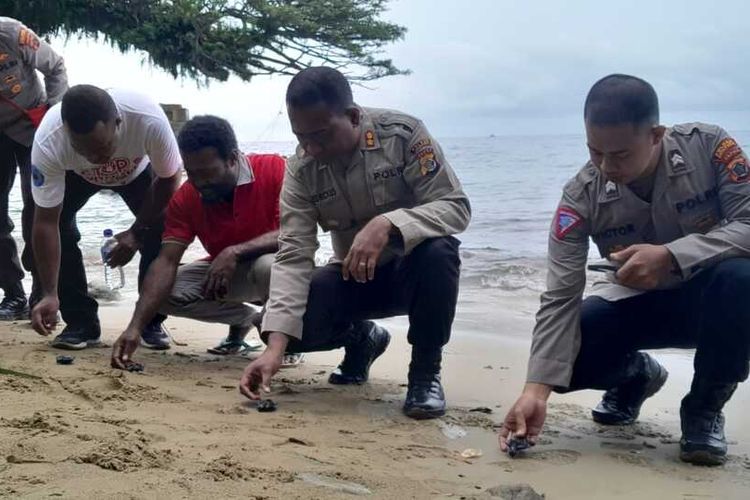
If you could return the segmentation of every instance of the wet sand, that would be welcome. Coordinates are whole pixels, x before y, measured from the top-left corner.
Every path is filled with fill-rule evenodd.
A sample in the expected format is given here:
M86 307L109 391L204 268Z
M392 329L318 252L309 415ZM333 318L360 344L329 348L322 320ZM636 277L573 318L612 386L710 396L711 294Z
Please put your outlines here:
M750 408L750 387L743 384L727 408L727 433L732 443L728 465L712 469L681 464L676 456L679 433L678 404L691 378L691 352L677 351L657 354L671 372L666 387L645 405L639 424L626 428L605 428L590 421L589 409L600 397L595 391L553 397L542 443L514 461L499 452L494 429L522 387L535 302L503 297L504 309L486 307L487 296L463 295L453 342L446 348L444 380L450 408L446 418L416 423L399 413L405 390L408 351L404 319L384 321L395 337L385 355L373 366L369 385L343 388L326 384L327 375L339 360L341 352L308 355L301 366L284 370L274 381L272 398L279 404L276 413L260 413L236 391L237 382L247 358L221 358L204 353L224 335L223 327L170 318L167 323L176 340L189 344L160 354L141 349L136 358L147 366L142 375L109 369L109 348L78 352L73 366L56 365L54 351L23 322L0 327L0 366L39 378L0 374L0 498L349 498L360 495L375 498L496 498L501 485L526 484L549 499L568 498L747 498L750 487L750 436L746 413ZM111 345L130 314L130 307L101 307L105 341ZM479 458L463 458L460 453L469 448L482 450Z

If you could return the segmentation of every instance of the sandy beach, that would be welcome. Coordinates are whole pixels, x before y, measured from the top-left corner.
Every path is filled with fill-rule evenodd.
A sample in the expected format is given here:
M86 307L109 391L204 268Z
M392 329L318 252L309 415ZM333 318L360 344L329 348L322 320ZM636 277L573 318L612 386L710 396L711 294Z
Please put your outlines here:
M502 296L502 308L487 309L487 296L463 294L453 340L446 349L444 378L450 409L446 418L419 423L402 416L399 409L405 392L408 351L404 318L382 322L395 336L387 352L373 367L369 385L345 388L327 385L327 374L339 360L340 352L308 355L302 366L286 369L276 377L271 397L279 404L276 413L259 413L235 388L247 359L237 357L222 359L204 352L224 334L223 327L170 318L167 324L180 345L163 354L140 350L137 357L146 367L142 375L109 369L109 348L79 351L72 367L55 364L56 352L24 322L0 327L0 367L33 376L0 374L0 498L322 498L349 498L360 495L375 498L514 498L503 487L525 483L548 499L573 498L746 499L750 486L750 433L745 412L750 408L750 388L743 384L727 408L727 434L732 443L730 460L724 468L709 469L682 464L676 456L679 433L678 404L691 378L691 353L678 351L657 354L672 374L665 388L645 406L639 423L629 428L604 428L591 422L588 411L600 395L592 392L552 397L546 431L540 445L514 461L498 451L494 429L522 386L535 303ZM130 305L101 307L105 343L111 345L130 314ZM482 450L479 458L465 458L460 454L468 449Z

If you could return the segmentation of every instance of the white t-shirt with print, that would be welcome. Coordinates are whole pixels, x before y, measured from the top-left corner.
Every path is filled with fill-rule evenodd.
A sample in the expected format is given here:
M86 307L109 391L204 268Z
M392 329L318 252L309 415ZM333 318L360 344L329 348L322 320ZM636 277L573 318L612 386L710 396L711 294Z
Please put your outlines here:
M117 130L117 148L111 160L101 165L92 164L72 148L61 117L61 105L57 104L48 111L35 134L32 151L32 192L35 203L41 207L50 208L60 205L64 198L66 170L71 170L90 183L101 186L111 187L129 184L144 171L150 161L155 174L162 178L170 178L182 168L182 161L174 134L165 113L157 103L145 95L127 90L113 89L108 92L116 104L121 122Z

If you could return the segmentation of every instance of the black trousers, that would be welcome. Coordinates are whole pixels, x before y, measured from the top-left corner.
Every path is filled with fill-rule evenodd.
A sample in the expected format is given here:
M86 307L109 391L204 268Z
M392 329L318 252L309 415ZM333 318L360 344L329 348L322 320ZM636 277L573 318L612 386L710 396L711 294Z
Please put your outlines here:
M439 349L449 341L457 302L460 270L459 241L451 236L423 241L407 256L397 258L377 268L374 280L366 283L358 283L352 279L343 281L340 264L327 265L315 271L310 287L306 312L303 318L303 335L300 341L292 340L287 348L291 352L306 352L330 350L348 345L347 335L354 322L403 315L409 315L408 342L417 348Z
M590 297L583 302L581 322L582 342L569 390L586 389L610 389L621 383L630 354L642 349L678 348L695 348L694 366L696 379L710 383L729 384L744 381L748 377L750 354L750 309L744 305L750 293L750 258L733 258L722 262L692 279L677 290L655 291L611 303L598 297Z
M24 275L16 244L12 234L14 225L9 215L9 195L16 177L16 170L20 171L23 206L22 215L22 235L25 243L22 260L28 271L33 265L33 255L30 244L31 229L34 205L31 196L31 173L30 164L31 148L17 143L4 134L0 134L0 288L7 290L19 287Z
M61 257L58 291L60 302L60 311L65 322L72 326L89 325L98 321L98 304L88 293L87 280L81 251L78 244L81 238L76 221L76 214L94 194L104 189L110 189L120 195L132 213L137 214L154 180L154 176L150 164L137 178L127 185L105 188L88 182L80 176L70 171L66 172L66 181L65 194L60 221ZM149 266L159 253L163 228L163 220L149 229L142 242L138 281L139 289Z

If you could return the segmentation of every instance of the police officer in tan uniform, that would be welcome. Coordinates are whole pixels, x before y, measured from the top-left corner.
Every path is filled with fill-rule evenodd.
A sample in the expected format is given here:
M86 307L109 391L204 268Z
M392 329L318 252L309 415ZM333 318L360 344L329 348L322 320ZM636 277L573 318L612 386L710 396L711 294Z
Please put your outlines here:
M750 354L750 309L741 305L750 292L750 164L735 140L718 126L696 123L677 125L668 129L659 125L657 94L647 82L632 76L610 75L595 84L587 97L584 114L591 161L566 185L552 225L549 241L547 291L543 293L534 331L526 387L506 418L500 439L501 448L506 449L511 434L535 440L542 428L549 392L594 389L607 391L591 415L600 424L623 425L636 421L643 401L661 389L668 372L651 356L639 350L678 347L695 348L695 374L689 393L682 401L680 455L683 461L711 465L724 463L727 451L722 410L739 383L747 378ZM616 269L593 285L592 295L583 301L589 238Z
M0 17L0 286L5 292L0 308L0 320L16 320L28 317L28 304L21 281L24 276L12 232L14 227L8 215L9 194L15 179L17 166L20 171L23 204L22 219L22 232L25 245L22 261L27 270L33 268L33 256L30 246L30 238L34 204L31 198L31 170L30 163L31 147L35 130L46 110L60 100L67 89L67 77L63 59L53 49L19 21L6 17ZM44 75L44 88L37 75L37 69Z
M281 222L279 249L272 271L270 297L262 328L267 350L244 371L240 390L251 399L260 399L261 388L267 391L270 379L279 368L284 352L322 351L345 347L344 359L328 380L334 384L361 384L367 380L370 365L386 349L391 336L371 319L409 314L408 341L413 345L404 413L413 418L431 418L445 413L445 399L440 380L442 346L448 342L456 306L460 263L457 239L451 236L464 230L470 221L470 204L440 147L419 120L400 112L359 107L353 102L350 86L342 74L327 67L305 69L293 78L287 90L287 105L292 128L300 143L296 156L289 160L281 197ZM314 270L318 226L331 233L336 262Z

